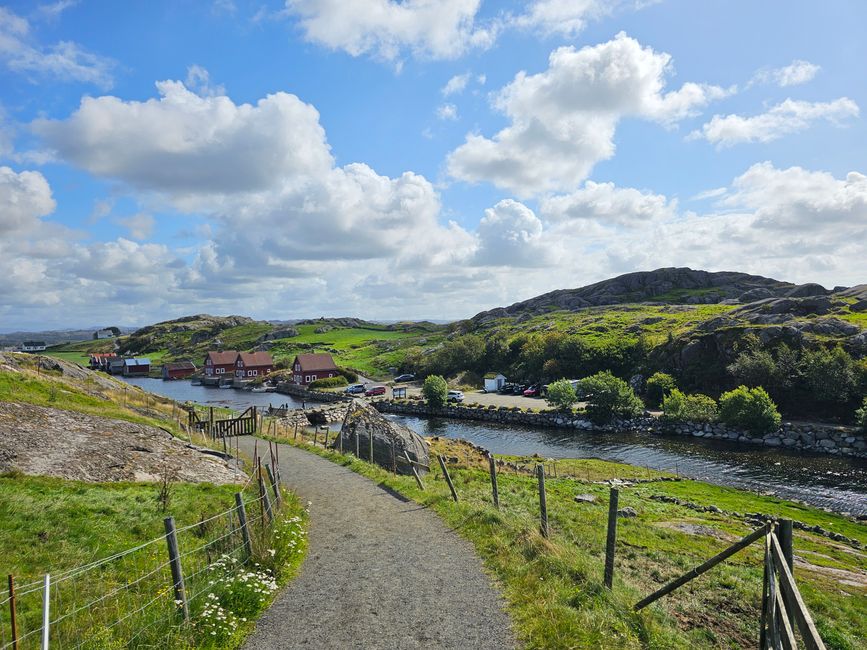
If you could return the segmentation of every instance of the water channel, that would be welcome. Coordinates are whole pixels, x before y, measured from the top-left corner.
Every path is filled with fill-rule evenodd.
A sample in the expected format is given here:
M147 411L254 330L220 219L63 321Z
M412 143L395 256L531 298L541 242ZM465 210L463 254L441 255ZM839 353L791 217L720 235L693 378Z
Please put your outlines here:
M530 455L536 453L548 458L573 458L590 457L664 470L715 484L774 494L780 498L803 501L811 505L854 514L867 514L867 460L792 451L776 448L745 446L705 439L654 436L630 433L609 434L535 428L460 420L428 419L394 415L389 417L426 436L461 438L482 446L497 454ZM251 405L265 406L288 403L293 408L301 408L300 400L279 393L258 393L193 385L186 381L167 381L131 377L128 382L149 391L180 401L189 401L241 410Z

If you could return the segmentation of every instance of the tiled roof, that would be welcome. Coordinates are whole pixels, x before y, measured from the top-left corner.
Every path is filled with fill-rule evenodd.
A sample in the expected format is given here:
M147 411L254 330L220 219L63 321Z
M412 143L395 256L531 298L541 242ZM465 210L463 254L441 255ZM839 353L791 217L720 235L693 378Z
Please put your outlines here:
M331 355L326 353L311 353L309 354L299 354L296 358L298 363L300 363L302 371L309 372L323 370L338 370Z

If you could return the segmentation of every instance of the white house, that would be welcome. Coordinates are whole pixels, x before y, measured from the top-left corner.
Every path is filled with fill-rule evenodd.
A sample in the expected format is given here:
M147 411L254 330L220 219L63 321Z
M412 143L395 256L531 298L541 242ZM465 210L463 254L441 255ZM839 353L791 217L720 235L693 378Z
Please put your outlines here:
M41 341L24 341L19 348L21 352L40 352L45 351L47 346L45 342Z
M95 332L95 339L106 339L114 337L114 331L110 329L103 329Z
M487 373L484 378L484 388L486 392L497 392L506 382L506 378L504 375L497 373Z

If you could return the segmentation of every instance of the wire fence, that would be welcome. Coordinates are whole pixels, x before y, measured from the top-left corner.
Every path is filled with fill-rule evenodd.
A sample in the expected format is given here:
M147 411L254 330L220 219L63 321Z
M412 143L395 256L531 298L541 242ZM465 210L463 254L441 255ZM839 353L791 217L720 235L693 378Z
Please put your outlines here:
M172 518L166 520L167 533L137 546L87 564L61 570L36 579L14 580L10 575L6 592L0 599L0 650L25 650L44 647L78 649L172 647L171 640L189 633L189 621L208 608L209 594L223 581L248 570L250 558L259 556L268 544L271 519L266 504L269 497L251 478L237 495L235 507L176 529ZM177 563L182 579L177 581L172 564ZM169 542L172 536L177 541L175 553Z

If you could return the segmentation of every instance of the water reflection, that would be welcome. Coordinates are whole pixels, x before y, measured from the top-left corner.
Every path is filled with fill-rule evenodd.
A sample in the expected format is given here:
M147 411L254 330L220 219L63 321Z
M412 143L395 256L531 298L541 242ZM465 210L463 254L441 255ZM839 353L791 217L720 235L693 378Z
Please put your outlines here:
M301 401L287 395L276 393L259 393L246 390L234 389L225 389L192 384L187 380L166 381L141 377L127 377L122 379L129 384L138 386L147 391L173 399L180 402L190 401L210 406L217 406L230 408L234 410L243 410L250 406L266 407L271 404L275 406L288 403L291 408L301 408Z
M804 501L813 505L856 514L867 514L867 460L806 453L766 447L742 446L716 440L652 436L646 434L578 432L438 419L425 419L403 416L389 416L423 435L463 438L499 454L530 455L535 453L552 458L577 457L596 458L669 471L716 484L773 493L781 498Z

